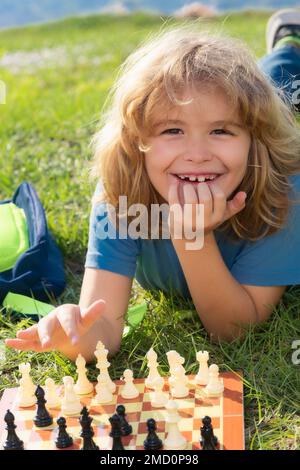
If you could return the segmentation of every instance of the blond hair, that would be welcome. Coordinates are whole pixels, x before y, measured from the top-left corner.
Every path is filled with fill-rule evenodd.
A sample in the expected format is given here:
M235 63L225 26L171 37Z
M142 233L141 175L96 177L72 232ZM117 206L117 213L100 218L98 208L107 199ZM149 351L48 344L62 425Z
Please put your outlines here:
M185 105L178 99L178 93L188 87L219 86L229 98L233 109L238 111L244 126L250 133L251 139L247 170L241 183L234 193L242 190L247 193L246 207L219 227L232 238L255 240L274 233L285 225L291 201L288 193L293 190L287 177L300 172L300 137L298 125L291 106L281 91L260 70L253 55L241 41L218 34L197 31L185 25L160 32L149 39L127 58L121 67L116 81L110 92L111 104L102 117L102 126L93 139L95 151L92 172L93 176L102 180L104 189L103 199L118 209L119 195L127 195L129 205L136 203L145 204L150 210L151 204L159 203L159 195L150 182L145 166L143 155L145 138L151 134L155 116L160 109L165 113L175 105Z

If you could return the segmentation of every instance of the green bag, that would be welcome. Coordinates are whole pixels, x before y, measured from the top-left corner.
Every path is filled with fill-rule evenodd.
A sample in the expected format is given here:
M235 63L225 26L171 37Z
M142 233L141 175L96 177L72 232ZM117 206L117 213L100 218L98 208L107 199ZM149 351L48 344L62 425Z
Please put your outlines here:
M0 224L1 228L0 233L0 272L4 272L13 268L20 255L29 248L29 240L26 217L24 211L13 203L8 203L4 204L0 204Z

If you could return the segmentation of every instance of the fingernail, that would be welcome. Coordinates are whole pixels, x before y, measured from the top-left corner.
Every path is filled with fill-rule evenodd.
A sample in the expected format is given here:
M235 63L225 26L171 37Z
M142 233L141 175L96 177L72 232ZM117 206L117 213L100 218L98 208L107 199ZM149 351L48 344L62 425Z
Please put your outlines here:
M73 336L72 339L72 343L73 345L77 343L79 340L78 336Z

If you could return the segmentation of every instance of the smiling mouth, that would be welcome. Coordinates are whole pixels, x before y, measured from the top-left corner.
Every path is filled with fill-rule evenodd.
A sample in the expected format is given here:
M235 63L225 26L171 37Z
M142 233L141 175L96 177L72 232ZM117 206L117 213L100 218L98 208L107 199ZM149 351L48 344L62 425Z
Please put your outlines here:
M203 177L180 177L176 174L172 174L179 182L184 183L196 184L201 183L207 183L209 184L218 179L218 178L223 175L218 174L214 177L213 178L207 177L209 178Z

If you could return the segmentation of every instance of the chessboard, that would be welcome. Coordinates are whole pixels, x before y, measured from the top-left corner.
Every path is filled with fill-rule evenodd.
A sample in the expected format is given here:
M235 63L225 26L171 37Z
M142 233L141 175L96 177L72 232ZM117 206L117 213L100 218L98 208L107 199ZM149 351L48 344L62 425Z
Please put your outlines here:
M186 450L201 450L200 439L200 431L203 416L211 416L214 433L218 438L221 450L244 450L244 428L243 389L242 378L240 374L233 372L224 372L219 374L224 384L224 391L221 397L209 398L203 393L204 386L195 385L193 375L189 375L189 397L175 399L179 406L178 411L181 418L179 422L179 429L186 438L188 442ZM119 392L124 381L116 380L117 389L113 396L113 401L105 405L93 405L93 394L81 397L81 403L88 408L90 415L93 419L94 440L101 450L111 450L112 439L109 435L111 428L109 419L115 412L117 405L124 404L126 411L126 418L133 428L132 435L122 437L122 442L125 450L144 450L143 443L147 436L146 422L150 417L156 420L158 436L164 441L167 435L166 414L166 408L152 408L150 397L151 390L145 387L145 379L134 379L134 383L141 393L134 399L123 399ZM4 417L8 408L14 415L17 435L24 443L25 450L56 450L55 442L58 427L56 421L61 414L59 409L49 409L50 413L53 417L53 425L46 429L36 428L33 422L37 407L21 408L16 404L17 387L5 390L0 403L0 446L2 450L7 434L5 427ZM66 416L67 432L73 436L73 445L66 450L79 450L82 442L80 435L81 429L79 422L79 416ZM164 391L169 391L169 385L165 377Z

